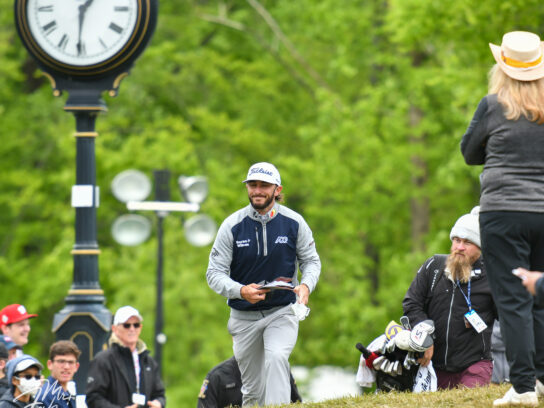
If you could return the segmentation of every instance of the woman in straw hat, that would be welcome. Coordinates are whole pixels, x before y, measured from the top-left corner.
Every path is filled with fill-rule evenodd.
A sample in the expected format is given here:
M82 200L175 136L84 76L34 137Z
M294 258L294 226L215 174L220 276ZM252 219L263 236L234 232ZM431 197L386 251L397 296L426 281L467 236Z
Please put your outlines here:
M499 313L507 356L510 363L510 380L513 386L503 397L494 401L494 406L518 405L538 406L538 397L544 397L544 308L538 306L531 295L524 288L519 278L510 272L519 266L532 270L544 270L544 51L544 46L536 34L518 31L504 34L501 46L489 44L496 63L490 71L489 92L481 101L461 143L461 150L467 164L478 165L485 164L481 176L480 223L483 258L488 271L488 278Z

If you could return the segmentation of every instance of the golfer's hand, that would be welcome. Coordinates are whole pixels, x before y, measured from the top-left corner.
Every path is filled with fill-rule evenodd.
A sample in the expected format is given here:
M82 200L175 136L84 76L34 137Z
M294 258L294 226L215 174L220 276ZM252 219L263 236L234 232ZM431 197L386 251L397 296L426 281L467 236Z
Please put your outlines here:
M521 278L521 281L523 285L533 296L536 295L536 281L543 276L543 272L537 272L529 271L525 268L517 267L518 272L517 276Z
M158 408L162 408L162 407L161 403L157 400L151 400L153 401L148 401L147 405L149 406L147 407Z
M310 291L307 285L306 284L302 284L297 286L292 290L295 292L299 299L298 298L298 303L303 303L301 304L307 305L308 303Z
M428 366L432 358L434 351L434 345L425 351L423 357L422 356L419 360L418 358L418 363L420 363L420 365L424 367Z
M265 289L261 290L257 289L260 285L256 284L257 283L253 283L248 285L243 286L240 291L242 298L246 300L252 304L254 304L265 299L266 293L268 293L270 289Z

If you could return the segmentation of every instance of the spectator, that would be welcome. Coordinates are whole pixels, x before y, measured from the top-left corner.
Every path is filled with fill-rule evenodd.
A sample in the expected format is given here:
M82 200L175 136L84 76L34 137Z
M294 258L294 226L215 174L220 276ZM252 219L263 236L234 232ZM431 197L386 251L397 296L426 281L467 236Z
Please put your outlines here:
M7 367L7 380L10 387L0 398L0 408L23 408L33 406L34 398L41 386L41 371L43 367L40 362L30 355L22 355L8 362Z
M28 343L28 336L31 330L30 326L29 319L37 316L37 314L28 314L26 308L22 305L16 304L12 304L3 308L0 312L0 328L3 334L11 338L21 348Z
M49 354L49 359L47 362L47 366L50 371L50 375L42 387L36 398L37 402L42 403L44 407L69 408L76 408L76 395L75 384L72 380L79 367L78 359L81 353L76 344L71 341L63 340L51 344ZM71 386L69 390L69 383Z
M478 217L478 206L472 212L459 218L450 232L452 243L449 255L435 255L427 260L419 270L406 294L403 303L404 312L409 318L412 326L426 319L431 319L435 326L435 335L434 346L426 351L419 362L426 367L431 359L437 375L437 384L439 389L447 389L462 385L470 388L489 384L492 376L491 343L492 326L497 315L481 256Z
M491 350L493 361L493 370L491 383L500 384L505 382L509 382L509 367L506 355L505 348L501 333L499 320L495 320L492 333L491 342Z
M89 408L136 408L140 406L145 406L155 408L164 408L166 404L165 392L157 364L149 354L145 344L140 338L143 318L136 309L130 306L122 306L115 314L112 329L112 333L109 343L110 348L97 354L90 364L88 375L87 394L86 402Z
M467 164L484 166L480 178L481 188L480 201L481 207L480 222L483 246L482 250L488 272L490 286L498 309L507 357L510 364L510 380L513 385L503 397L494 401L494 406L520 405L538 406L538 396L544 396L544 305L538 305L511 271L519 266L532 270L544 270L544 159L544 83L543 44L538 35L527 32L517 31L506 33L503 37L501 46L490 44L491 50L496 62L489 75L489 93L481 100L461 143L461 150Z
M6 366L9 356L8 351L4 343L0 343L0 398L9 388L6 375Z
M233 339L233 350L241 372L243 399L243 406L289 403L290 399L289 370L289 358L297 339L299 323L310 310L305 306L319 278L321 265L310 229L301 215L277 203L281 198L282 186L279 171L271 163L257 163L250 167L245 183L250 204L228 217L220 227L210 255L207 276L208 284L213 290L227 298L231 310L228 329ZM258 289L263 282L279 280L294 282L293 290L280 290ZM299 266L302 273L301 284L297 283Z
M224 361L213 368L207 375L202 386L198 397L197 408L220 408L233 406L234 407L242 405L241 376L235 357L229 359ZM292 374L290 374L291 396L291 403L303 401L300 396Z
M10 360L14 358L23 354L22 351L22 347L21 347L16 344L12 340L9 336L0 335L0 343L4 344L6 348L8 351L8 360Z

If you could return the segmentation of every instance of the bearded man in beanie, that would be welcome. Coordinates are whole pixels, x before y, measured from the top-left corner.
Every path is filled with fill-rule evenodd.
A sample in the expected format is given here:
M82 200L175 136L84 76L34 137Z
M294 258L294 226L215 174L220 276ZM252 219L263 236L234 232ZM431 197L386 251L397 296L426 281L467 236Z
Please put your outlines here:
M423 264L412 282L403 301L404 314L409 317L412 326L424 320L430 319L435 323L434 346L427 350L419 361L425 367L431 360L437 375L439 389L446 389L458 386L475 387L489 384L492 376L491 337L493 325L497 312L488 283L482 258L479 227L479 207L475 207L470 214L466 214L459 218L451 230L450 237L452 243L449 255L434 255Z

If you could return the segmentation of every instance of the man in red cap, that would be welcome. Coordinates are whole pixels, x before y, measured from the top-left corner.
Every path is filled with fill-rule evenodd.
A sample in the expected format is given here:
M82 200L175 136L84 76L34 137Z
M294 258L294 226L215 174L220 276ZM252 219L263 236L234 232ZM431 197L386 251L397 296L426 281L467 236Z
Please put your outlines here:
M0 312L0 328L3 334L8 337L19 346L22 347L28 343L28 337L30 329L29 319L37 316L37 314L29 314L24 306L19 304L12 304L3 308Z

